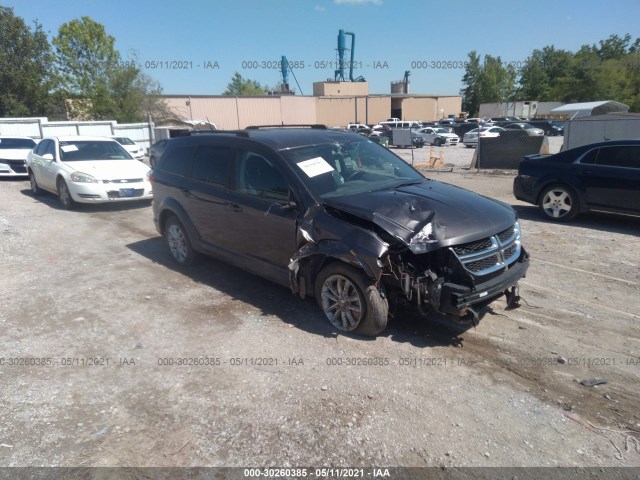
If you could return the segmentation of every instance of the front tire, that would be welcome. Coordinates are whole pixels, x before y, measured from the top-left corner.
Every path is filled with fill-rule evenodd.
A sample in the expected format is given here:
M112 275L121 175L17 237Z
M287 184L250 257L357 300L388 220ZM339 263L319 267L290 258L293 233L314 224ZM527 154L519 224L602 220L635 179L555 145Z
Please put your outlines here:
M30 183L30 187L31 191L34 196L38 196L42 194L42 190L37 183L34 173L30 170L28 174Z
M539 204L539 208L546 218L556 221L569 221L577 215L578 211L578 197L572 189L564 185L556 184L545 188L540 196Z
M61 177L57 181L57 188L58 196L61 206L65 209L69 210L75 207L76 203L73 199L66 183Z
M434 145L437 147L441 146L443 143L442 139L438 138L437 137L434 141Z
M193 248L186 230L180 221L175 216L171 216L166 222L165 231L165 238L171 254L175 261L179 264L185 266L193 265L197 259L198 255Z
M344 332L351 332L366 336L375 336L386 328L388 320L388 301L371 280L360 271L346 264L335 262L323 268L316 277L315 284L315 296L326 317L335 328Z

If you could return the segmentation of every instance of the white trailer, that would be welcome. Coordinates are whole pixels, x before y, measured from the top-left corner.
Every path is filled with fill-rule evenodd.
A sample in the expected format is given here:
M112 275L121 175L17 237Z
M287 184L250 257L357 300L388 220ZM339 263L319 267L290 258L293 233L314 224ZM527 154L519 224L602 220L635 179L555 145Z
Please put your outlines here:
M578 118L567 122L564 129L564 133L563 150L577 147L588 144L611 140L632 139L640 139L640 113L611 113L607 114Z

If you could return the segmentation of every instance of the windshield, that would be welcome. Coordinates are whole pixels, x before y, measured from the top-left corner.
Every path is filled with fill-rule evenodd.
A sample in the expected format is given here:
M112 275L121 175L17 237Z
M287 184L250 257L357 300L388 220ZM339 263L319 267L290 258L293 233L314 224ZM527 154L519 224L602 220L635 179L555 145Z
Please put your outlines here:
M131 160L132 158L126 150L115 141L60 141L60 157L62 161L83 161L90 160L94 161L105 160Z
M36 142L30 139L8 138L0 138L0 149L32 149L36 144Z
M449 130L444 128L438 128L434 130L438 133L449 133Z
M126 137L114 137L115 140L122 145L135 145L135 143L130 139Z
M391 188L404 184L423 181L424 177L402 160L384 148L364 138L362 141L354 140L337 143L329 143L297 148L280 152L301 172L300 176L308 188L316 195L322 198L338 197Z

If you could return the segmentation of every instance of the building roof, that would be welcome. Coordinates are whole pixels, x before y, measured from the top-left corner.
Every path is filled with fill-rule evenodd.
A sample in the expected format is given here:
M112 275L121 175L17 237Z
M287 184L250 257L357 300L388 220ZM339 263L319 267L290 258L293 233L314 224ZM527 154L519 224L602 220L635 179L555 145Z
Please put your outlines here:
M549 113L556 114L564 114L569 115L572 119L608 113L621 113L628 112L630 106L614 101L596 101L592 102L587 102L567 104L554 109Z

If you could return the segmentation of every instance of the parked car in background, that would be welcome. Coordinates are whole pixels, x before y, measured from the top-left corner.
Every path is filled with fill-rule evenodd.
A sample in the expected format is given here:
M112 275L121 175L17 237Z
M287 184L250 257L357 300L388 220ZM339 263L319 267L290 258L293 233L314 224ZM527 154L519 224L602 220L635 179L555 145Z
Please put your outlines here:
M0 177L27 176L26 159L31 150L36 146L36 142L32 139L28 137L10 137L0 136Z
M560 152L554 155L528 155L519 165L518 174L514 180L514 194L517 199L539 206L540 210L546 218L558 221L569 221L581 212L600 211L634 215L640 215L640 140L621 140L591 144Z
M157 161L165 150L168 143L170 139L164 139L158 141L151 146L149 150L149 163L151 167L155 167Z
M368 135L372 132L372 130L369 126L362 124L348 124L347 126L347 130L360 134L367 136Z
M295 295L315 297L325 317L336 330L374 336L385 330L389 319L389 298L400 297L423 313L436 312L458 327L468 328L478 322L478 312L503 295L513 300L517 282L525 275L529 262L512 207L469 191L425 178L399 157L362 136L339 130L292 128L255 129L173 139L152 173L154 188L153 212L155 225L177 264L184 265L197 264L199 253L213 255L246 270L287 287Z
M132 157L139 161L143 161L145 155L144 148L137 144L127 137L113 136L112 138L118 142L121 146L130 153Z
M72 209L76 203L92 203L148 200L152 199L152 188L148 177L149 167L133 158L115 139L104 137L74 136L44 138L34 150L29 153L27 160L27 170L33 195L39 195L43 190L57 194L63 208Z
M514 122L518 122L520 121L518 117L512 116L502 116L500 117L491 117L491 119L494 123L503 122L501 123L508 122L512 123Z
M478 137L497 137L501 135L499 134L506 131L502 127L482 127L476 128L464 134L463 141L462 143L468 148L476 147L478 143Z
M560 120L552 120L551 123L551 133L549 133L553 136L563 136L564 134L565 122Z
M437 146L446 145L457 145L459 141L459 137L451 132L447 129L442 127L428 127L418 130L418 134L423 138L425 143L428 144Z
M501 127L507 130L520 130L526 132L530 136L544 136L545 134L544 130L540 128L535 127L527 123L509 123Z

